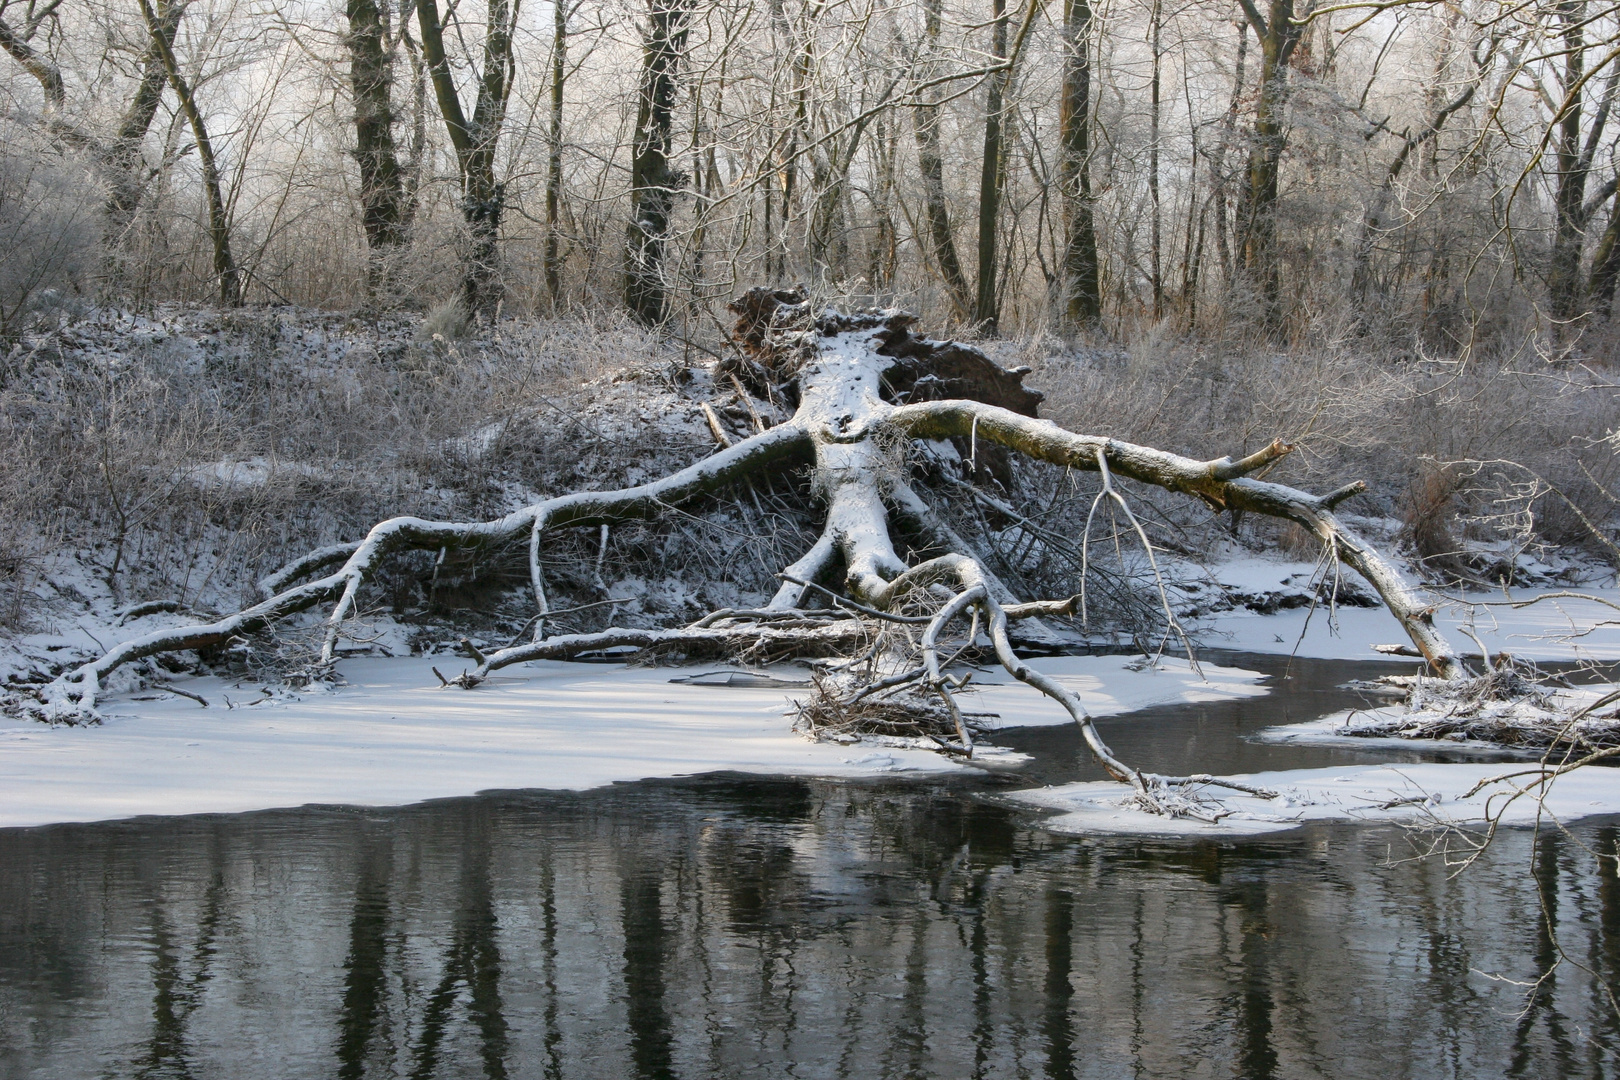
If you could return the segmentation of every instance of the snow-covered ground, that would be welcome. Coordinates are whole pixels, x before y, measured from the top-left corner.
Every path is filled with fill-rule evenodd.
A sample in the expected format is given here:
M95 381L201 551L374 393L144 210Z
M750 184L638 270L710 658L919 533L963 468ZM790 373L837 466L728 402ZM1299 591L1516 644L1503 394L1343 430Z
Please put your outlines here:
M1478 653L1478 646L1467 634L1471 631L1493 654L1505 650L1517 658L1536 661L1620 661L1620 626L1595 627L1604 620L1620 622L1620 610L1580 598L1552 598L1527 606L1514 606L1544 594L1563 592L1587 594L1620 606L1620 587L1610 582L1567 588L1514 589L1509 598L1500 592L1467 594L1468 605L1437 596L1436 621L1461 653ZM1313 658L1366 660L1379 658L1373 645L1407 643L1403 632L1385 608L1338 606L1331 612L1325 603L1313 609L1303 605L1265 615L1240 607L1201 621L1198 638L1205 646L1263 653L1290 653ZM1221 587L1237 597L1297 597L1307 589L1313 568L1311 564L1247 558L1216 566L1211 573ZM1363 591L1367 588L1352 575L1347 575Z
M1080 783L1018 792L1012 799L1058 813L1041 824L1059 832L1228 837L1283 831L1314 821L1404 822L1425 825L1480 826L1488 814L1505 824L1520 825L1620 812L1620 769L1587 767L1567 774L1546 786L1542 801L1528 796L1509 800L1514 791L1535 778L1523 776L1489 786L1469 798L1463 797L1480 781L1537 767L1499 763L1428 763L1280 771L1222 778L1276 794L1270 799L1217 787L1202 789L1210 801L1206 814L1217 821L1155 816L1126 805L1130 791L1116 782Z
M472 693L441 687L430 666L455 674L461 661L402 657L350 658L342 667L347 686L263 699L258 689L208 678L175 683L210 700L209 708L155 690L109 696L101 728L53 728L22 720L0 721L0 827L161 814L240 811L315 803L398 804L502 788L587 788L616 782L726 770L829 777L944 772L970 767L921 748L811 743L790 730L793 690L671 684L693 669L632 669L600 664L538 664L509 669ZM1335 612L1284 606L1309 589L1310 565L1246 557L1216 567L1214 577L1229 598L1198 634L1204 647L1363 660L1378 657L1371 645L1403 640L1384 608L1341 607ZM1532 660L1620 660L1620 628L1592 626L1619 613L1600 605L1561 599L1526 608L1442 606L1437 617L1461 652L1478 650L1461 628L1468 625L1489 649ZM1470 786L1482 765L1427 765L1393 772L1361 769L1269 779L1289 789L1286 804L1247 805L1242 797L1216 832L1270 830L1324 817L1387 818L1392 813L1366 809L1411 785L1454 793ZM1095 716L1119 715L1152 705L1238 698L1266 693L1260 675L1204 663L1201 677L1176 660L1150 668L1129 657L1061 657L1035 662L1077 692ZM1082 786L1029 794L1028 798L1067 809L1054 828L1205 832L1200 822L1168 822L1112 806L1121 788ZM9 669L25 670L53 656L89 655L112 641L185 616L158 614L120 628L112 617L63 624L20 640L7 656ZM998 714L1001 727L1069 723L1059 706L997 669L976 674L967 709ZM1588 770L1594 777L1560 779L1568 812L1620 812L1620 770ZM1352 743L1330 731L1343 717L1317 721L1280 736ZM1254 597L1283 601L1284 610L1262 616L1241 605ZM977 766L1015 766L1016 756L987 750ZM1583 590L1620 604L1620 587Z
M813 743L792 732L788 712L795 690L684 685L669 681L694 670L542 662L503 671L473 692L441 687L432 665L451 676L460 670L440 658L352 659L341 665L347 686L273 700L213 677L177 683L209 701L208 707L155 691L110 698L102 727L50 727L22 720L0 724L0 827L164 814L232 812L315 803L390 805L506 788L583 789L623 781L725 770L825 777L865 777L898 772L942 772L968 767L926 750ZM1037 665L1071 686L1097 715L1112 715L1160 703L1264 694L1255 674L1206 666L1207 683L1180 663L1139 671L1128 657L1060 657ZM1065 713L1004 675L969 700L975 710L998 711L1008 726L1069 722ZM992 767L1013 757L987 749L978 764Z

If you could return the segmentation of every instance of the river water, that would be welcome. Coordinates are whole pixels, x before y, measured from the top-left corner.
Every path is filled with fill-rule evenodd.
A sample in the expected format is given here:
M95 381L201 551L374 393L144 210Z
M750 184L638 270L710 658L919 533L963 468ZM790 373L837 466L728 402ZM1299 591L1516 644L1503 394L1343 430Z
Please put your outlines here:
M1002 796L1015 785L1095 777L1073 730L1059 728L1008 732L999 740L1037 755L1018 775L860 783L724 776L622 785L580 794L511 791L395 809L321 808L0 831L0 1077L215 1077L245 1080L315 1077L1278 1077L1601 1077L1620 1073L1620 885L1613 860L1620 822L1596 819L1563 833L1508 832L1466 873L1415 856L1420 837L1386 826L1314 826L1258 841L1202 842L1052 835ZM1335 686L1368 666L1304 661L1265 699L1161 709L1102 722L1103 733L1124 756L1160 771L1245 771L1437 755L1254 744L1244 734L1346 705ZM1280 660L1222 658L1277 672Z

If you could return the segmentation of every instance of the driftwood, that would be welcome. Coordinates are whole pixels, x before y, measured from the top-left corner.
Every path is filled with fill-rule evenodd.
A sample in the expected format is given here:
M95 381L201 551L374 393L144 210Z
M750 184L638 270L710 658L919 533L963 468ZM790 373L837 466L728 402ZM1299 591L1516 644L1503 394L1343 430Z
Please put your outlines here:
M48 707L62 713L93 711L102 678L122 665L161 652L214 647L316 605L330 605L319 660L331 664L362 585L386 557L411 549L487 552L527 541L536 638L479 656L477 667L454 681L469 689L503 666L539 659L560 659L617 646L717 654L745 646L757 656L846 652L869 640L885 617L923 626L917 680L955 717L959 713L940 665L939 640L955 620L972 619L1007 672L1058 701L1074 718L1099 763L1150 801L1165 785L1118 760L1101 739L1077 696L1019 660L1008 636L1009 620L1069 613L1079 598L1021 604L912 488L904 469L895 467L893 448L914 439L956 439L980 462L993 450L1102 474L1106 494L1130 512L1114 481L1122 477L1196 497L1213 508L1287 518L1315 534L1333 556L1371 583L1435 674L1451 680L1467 672L1401 575L1334 517L1335 506L1365 489L1357 483L1322 496L1251 477L1293 449L1279 440L1246 457L1202 461L1101 436L1073 433L1034 416L1041 396L974 347L915 336L910 314L817 312L799 293L755 289L734 303L741 354L724 362L723 371L758 395L794 406L791 420L720 448L714 455L654 482L616 491L577 493L546 500L489 522L445 522L400 516L377 524L360 542L316 550L263 581L262 602L214 623L159 631L128 641L57 679L47 690ZM814 492L826 510L820 539L781 572L782 585L763 610L714 613L690 627L668 630L609 629L599 633L547 636L544 558L548 533L651 517L763 470L813 464ZM890 534L893 513L950 553L910 566L900 557Z

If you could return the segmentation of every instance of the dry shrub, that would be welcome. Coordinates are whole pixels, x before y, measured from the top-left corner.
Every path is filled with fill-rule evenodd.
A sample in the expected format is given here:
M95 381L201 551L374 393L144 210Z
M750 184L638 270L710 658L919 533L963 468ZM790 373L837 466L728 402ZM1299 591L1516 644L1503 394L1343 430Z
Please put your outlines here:
M925 740L941 750L957 750L961 744L956 722L938 694L912 684L863 697L860 685L818 671L813 674L813 691L798 704L793 728L815 741L847 742L894 740ZM971 737L980 735L991 729L986 720L989 714L963 712L963 720Z
M0 253L0 343L10 344L28 326L57 318L71 294L78 292L82 276L95 265L99 247L97 232L98 197L84 170L44 149L37 135L23 126L0 119Z
M1127 350L1103 343L1082 344L1043 336L996 346L1003 364L1028 364L1036 369L1026 382L1048 394L1041 413L1068 428L1153 445L1199 458L1250 452L1279 437L1298 446L1265 477L1313 490L1329 490L1357 478L1370 484L1370 493L1344 505L1347 513L1400 519L1412 530L1411 541L1421 556L1440 559L1464 546L1455 532L1459 518L1480 523L1493 538L1512 523L1488 519L1503 512L1505 491L1474 481L1465 462L1515 461L1560 487L1595 522L1614 517L1620 462L1601 438L1612 428L1620 397L1613 380L1595 367L1547 359L1525 347L1455 362L1435 360L1393 343L1379 350L1364 343L1304 346L1287 351L1238 337L1230 342L1169 338L1161 325ZM1532 542L1577 543L1585 532L1576 515L1550 499L1537 505ZM1206 524L1210 515L1187 499L1132 490L1172 528ZM1181 542L1203 547L1220 533L1200 530L1175 536Z
M1411 545L1423 565L1455 575L1461 572L1460 545L1451 528L1455 513L1455 499L1462 485L1459 471L1454 467L1426 460L1408 484L1400 499L1402 538Z

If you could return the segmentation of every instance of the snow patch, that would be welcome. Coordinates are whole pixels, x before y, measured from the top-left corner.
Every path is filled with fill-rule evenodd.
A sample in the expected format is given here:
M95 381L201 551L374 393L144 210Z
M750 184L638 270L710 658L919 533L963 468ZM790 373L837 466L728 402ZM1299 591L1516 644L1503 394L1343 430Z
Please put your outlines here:
M1471 797L1464 797L1479 782L1528 768L1500 762L1382 765L1279 771L1217 778L1276 793L1269 799L1214 786L1201 789L1215 822L1158 816L1127 806L1131 789L1117 782L1080 783L1015 793L1012 800L1060 813L1041 822L1044 827L1057 832L1187 836L1236 837L1284 831L1315 821L1418 824L1468 827L1483 825L1488 814L1509 825L1523 826L1554 818L1566 822L1589 816L1620 813L1620 768L1587 767L1564 775L1549 785L1542 803L1529 796L1509 801L1516 784L1526 784L1526 777L1494 783Z
M255 687L210 677L174 683L207 699L209 707L151 691L106 698L103 727L53 728L30 722L0 723L0 827L111 819L139 815L245 811L314 803L392 805L503 788L587 789L615 782L728 770L768 774L838 777L942 773L973 767L913 745L856 746L810 742L793 733L787 712L797 688L675 685L673 669L545 661L500 672L473 692L442 688L432 665L453 678L461 661L442 658L348 659L340 667L348 685L271 697ZM1180 663L1136 671L1125 657L1065 657L1035 662L1078 692L1097 716L1212 694L1246 696L1265 693L1255 673L1206 666L1208 684ZM1006 678L1004 684L982 689L977 702L1001 713L1002 726L1068 722L1066 715L1033 690ZM1021 755L981 746L974 761L990 768L1015 765Z
M1155 667L1139 657L1115 656L1062 656L1029 660L1029 666L1051 677L1078 696L1092 717L1111 716L1160 705L1219 701L1262 696L1268 692L1261 673L1204 663L1194 670L1186 661L1167 657ZM957 695L964 710L999 714L989 723L996 728L1061 725L1073 722L1061 705L1012 678L999 668L975 674L969 692Z
M1493 653L1505 651L1520 659L1547 662L1584 660L1600 662L1620 660L1620 626L1600 624L1620 620L1620 611L1584 599L1548 599L1529 607L1494 606L1483 608L1441 599L1435 621L1460 653L1477 653L1479 649L1464 631L1470 629ZM1322 604L1313 612L1301 607L1266 616L1244 611L1227 612L1197 628L1204 646L1262 653L1291 653L1312 658L1361 660L1378 659L1374 644L1406 643L1406 636L1386 609L1342 607L1331 613ZM1620 605L1620 587L1581 587L1579 591ZM1466 600L1498 604L1505 598L1500 592L1465 595ZM1555 590L1517 590L1511 595L1515 604Z

